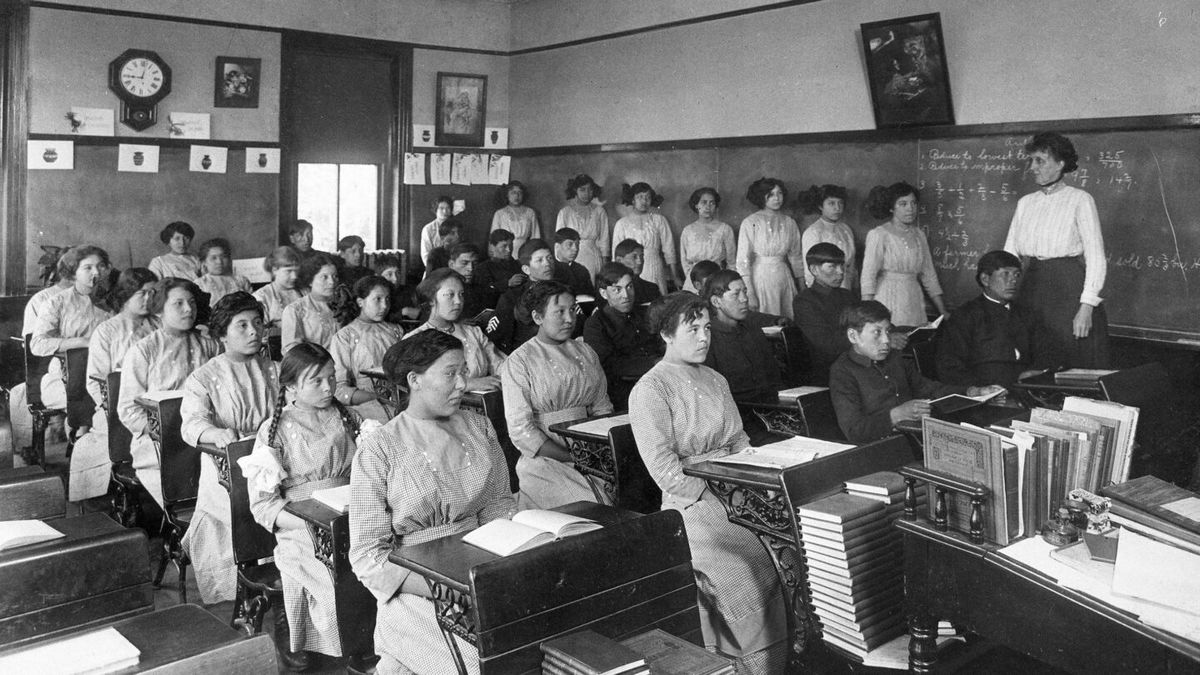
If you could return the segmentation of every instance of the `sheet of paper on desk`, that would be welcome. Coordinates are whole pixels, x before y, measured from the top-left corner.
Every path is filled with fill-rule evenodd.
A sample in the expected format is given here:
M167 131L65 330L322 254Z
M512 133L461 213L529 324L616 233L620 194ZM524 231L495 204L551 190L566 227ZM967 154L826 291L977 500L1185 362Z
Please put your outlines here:
M761 328L761 330L765 336L776 336L781 334L783 329L781 326L765 326Z
M631 423L628 414L623 414L614 416L591 420L569 427L573 431L601 436L607 436L609 430L615 427L625 425Z
M780 399L787 399L800 398L809 395L828 391L829 387L805 386L801 386L779 391L778 395Z
M858 447L854 445L837 443L808 437L796 436L756 448L752 447L735 454L711 460L716 462L778 468L786 468Z
M1200 556L1190 552L1159 542L1130 530L1123 530L1120 535L1112 587L1114 593L1131 596L1188 612L1200 616Z
M18 651L0 658L0 672L9 673L108 673L135 666L140 662L140 650L114 628L108 627L103 629L53 641Z
M143 393L139 398L155 402L160 402L174 398L182 398L184 392L181 390L154 390Z
M869 651L863 658L863 666L907 671L909 667L909 650L910 636L906 633L895 638L887 643ZM937 645L939 649L949 642L956 640L965 640L965 638L955 635L937 637ZM944 625L948 622L940 622Z

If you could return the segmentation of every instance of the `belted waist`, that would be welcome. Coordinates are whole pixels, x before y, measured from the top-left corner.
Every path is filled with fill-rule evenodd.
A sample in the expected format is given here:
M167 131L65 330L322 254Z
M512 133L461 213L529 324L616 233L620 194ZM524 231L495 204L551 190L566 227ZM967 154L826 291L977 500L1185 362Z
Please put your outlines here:
M884 270L881 272L881 276L888 277L917 277L919 273L913 272L904 272L896 271Z
M298 501L310 498L314 491L321 489L344 486L350 482L350 476L337 476L308 482L291 487L286 489L286 497L291 501Z

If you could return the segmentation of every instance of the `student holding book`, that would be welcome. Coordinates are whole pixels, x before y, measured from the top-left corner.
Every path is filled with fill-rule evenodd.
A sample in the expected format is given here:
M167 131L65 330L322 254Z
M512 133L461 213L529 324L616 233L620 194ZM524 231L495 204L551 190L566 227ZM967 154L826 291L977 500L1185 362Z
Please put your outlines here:
M889 342L891 314L885 306L877 301L870 300L852 304L842 313L842 325L851 348L839 357L830 370L831 397L839 425L849 441L859 443L874 441L891 434L896 424L903 421L918 421L931 412L930 399L952 394L975 396L990 394L1002 388L997 386L972 386L943 384L920 375L913 363L891 348Z
M710 308L693 294L675 293L656 301L651 309L651 324L667 346L664 358L635 385L630 397L630 419L638 448L648 471L663 492L663 507L680 510L686 525L700 599L701 625L705 645L740 659L739 672L783 673L787 649L786 621L779 582L762 546L749 531L730 522L719 499L709 491L704 480L683 474L683 467L738 452L749 447L728 383L720 374L704 365L710 343Z
M240 438L255 433L274 408L279 389L276 367L263 347L266 334L263 308L249 293L236 292L224 297L213 309L209 328L224 346L224 351L191 373L184 382L181 406L181 434L184 442L194 447L203 442L223 449ZM219 483L217 466L212 457L202 458L197 500L192 518L182 543L193 565L196 580L204 604L234 600L236 586L236 572L233 556L229 492Z
M202 335L195 328L199 288L191 281L171 277L154 284L149 307L150 313L156 317L160 327L131 346L124 358L118 404L118 418L132 435L130 450L136 475L149 494L161 505L163 500L158 449L149 432L147 411L136 401L138 397L152 391L180 390L187 377L219 353L222 349L216 340Z
M431 330L412 335L390 349L383 360L386 374L410 392L407 408L382 428L363 439L353 463L350 506L351 562L356 575L378 600L374 644L380 660L376 671L382 674L414 672L435 675L456 671L446 639L454 639L470 672L478 673L479 665L475 647L457 637L443 638L424 578L390 562L387 556L396 548L470 531L495 519L512 517L517 506L510 492L506 462L493 427L484 416L458 408L466 387L464 354L461 341L441 331Z
M369 276L359 280L354 286L354 295L359 310L357 318L339 330L333 337L330 349L335 367L336 396L340 404L353 407L359 415L380 422L388 421L390 414L380 402L372 379L360 374L364 370L378 369L388 348L403 338L404 331L399 325L387 322L393 286L381 276Z
M565 285L551 281L534 283L521 300L538 327L537 335L512 352L500 368L505 415L512 442L522 452L516 466L522 508L549 509L576 501L607 501L606 493L573 468L571 456L563 440L548 429L553 424L614 412L608 395L605 375L595 352L586 343L570 339L576 319L574 296Z
M529 239L541 236L537 213L531 208L525 205L528 195L527 187L519 181L513 180L497 188L494 201L496 209L492 219L491 232L502 230L512 233L512 244L508 255L509 259Z
M478 326L463 322L464 296L464 286L462 278L451 269L442 269L434 272L417 287L418 294L429 307L429 320L409 333L407 338L428 330L435 330L454 336L462 342L466 367L467 391L494 390L500 387L498 371L504 357Z
M291 350L280 363L278 401L271 418L260 425L253 452L239 461L249 489L251 511L257 523L275 534L274 560L281 574L285 612L276 612L275 640L288 666L302 670L309 662L309 651L336 657L343 656L332 579L326 566L313 555L314 538L304 520L283 510L288 503L310 498L315 490L348 485L359 432L378 428L378 423L368 427L360 416L340 403L334 395L334 360L321 346L304 343ZM351 668L366 672L365 655L351 655Z

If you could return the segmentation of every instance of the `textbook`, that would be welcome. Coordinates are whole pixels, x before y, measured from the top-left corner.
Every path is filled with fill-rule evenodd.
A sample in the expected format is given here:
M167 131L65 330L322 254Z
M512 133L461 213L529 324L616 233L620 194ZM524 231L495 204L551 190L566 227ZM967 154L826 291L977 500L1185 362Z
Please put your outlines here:
M798 399L810 395L829 391L829 387L805 386L800 386L779 391L777 396L781 399Z
M886 508L878 501L843 493L839 493L796 508L798 516L803 520L821 521L839 525L846 525L870 514L882 514Z
M904 492L906 485L904 478L899 473L892 471L881 471L845 481L846 491L852 493L861 493L888 496Z
M0 551L4 551L18 547L65 537L65 535L42 521L38 520L12 520L10 521L0 521Z
M348 484L342 486L319 489L312 492L311 498L324 504L330 508L340 513L347 513L350 501L350 485Z
M602 525L592 520L548 510L526 510L516 514L510 519L496 519L472 531L463 537L464 542L498 555L505 556L524 551L567 537L595 530L602 529Z
M85 673L94 674L114 672L137 666L140 660L140 650L114 628L109 627L71 637L55 640L14 652L0 658L0 673Z
M1174 485L1155 476L1147 475L1121 484L1108 486L1101 489L1098 494L1112 499L1110 512L1148 525L1155 525L1171 534L1200 543L1200 495Z
M940 315L937 319L924 325L916 327L907 332L906 335L909 339L910 344L917 341L922 341L933 337L943 321L945 315Z
M618 675L644 669L646 662L641 655L616 641L589 630L583 630L543 642L539 647L545 656L545 662L555 664L568 672L590 675Z
M1054 379L1056 383L1092 383L1097 382L1100 378L1117 372L1117 370L1072 368L1060 371L1054 373Z
M711 460L715 462L756 466L781 469L805 463L817 458L839 453L858 446L800 436L796 436L758 447L750 447L740 452Z
M987 539L1001 545L1007 545L1012 537L1016 536L1020 528L1017 455L1015 445L1005 449L1000 435L980 428L964 426L925 416L923 420L924 466L952 477L980 484L988 489L989 493L984 504L984 532ZM968 532L971 507L970 499L963 493L950 492L946 497L948 522L959 532ZM930 511L935 505L934 486L928 486Z
M161 402L165 400L176 398L182 398L184 394L183 390L153 390L142 393L138 398L154 402Z
M657 628L621 641L621 644L642 655L649 666L653 675L725 675L734 673L733 659L712 652Z
M951 394L929 401L934 413L943 414L948 414L983 404L1006 393L1002 388L989 394L983 394L975 396L968 396L960 394Z

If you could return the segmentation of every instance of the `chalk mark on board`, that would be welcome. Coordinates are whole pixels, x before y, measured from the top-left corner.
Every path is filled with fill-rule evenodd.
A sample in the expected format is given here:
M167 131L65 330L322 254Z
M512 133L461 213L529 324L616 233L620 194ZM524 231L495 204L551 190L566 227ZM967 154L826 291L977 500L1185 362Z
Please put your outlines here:
M1160 162L1155 151L1152 148L1150 151L1156 165L1157 171L1157 179L1160 195L1166 218L1170 228L1173 240L1176 260L1183 261L1179 249L1177 234L1169 210L1165 196L1165 191L1162 180L1162 171ZM1190 296L1190 288L1188 282L1186 271L1181 264L1180 271L1185 281L1185 293Z

